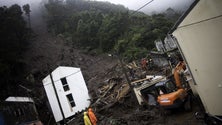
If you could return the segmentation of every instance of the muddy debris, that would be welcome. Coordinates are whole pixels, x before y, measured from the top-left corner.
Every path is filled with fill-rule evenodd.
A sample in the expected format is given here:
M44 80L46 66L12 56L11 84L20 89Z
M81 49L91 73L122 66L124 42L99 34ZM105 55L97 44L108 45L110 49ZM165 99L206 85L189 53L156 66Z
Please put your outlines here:
M143 125L152 124L152 120L162 119L161 115L163 114L156 107L152 107L147 105L140 106L133 92L127 83L126 79L121 70L118 69L122 69L118 63L117 65L115 65L111 68L103 75L107 77L103 77L104 81L103 81L98 85L93 86L93 88L89 88L90 91L92 96L91 105L90 107L94 110L98 119L98 125L133 125L138 124ZM127 74L129 75L130 80L134 80L142 78L147 72L142 71L140 67L135 64L137 63L133 62L126 65L126 70L129 66L135 70L135 76L133 79L131 76L129 70L127 70ZM75 117L70 123L70 125L78 124L79 125L83 124L83 114L82 112L74 116ZM89 80L94 81L100 77L101 76L96 76L93 78Z

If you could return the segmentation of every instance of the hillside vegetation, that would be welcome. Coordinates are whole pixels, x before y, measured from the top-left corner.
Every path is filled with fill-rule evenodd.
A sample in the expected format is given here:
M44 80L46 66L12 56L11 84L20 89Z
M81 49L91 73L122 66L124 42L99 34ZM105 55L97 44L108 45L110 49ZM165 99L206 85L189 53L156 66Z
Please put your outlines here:
M49 31L57 35L64 37L68 41L73 43L74 47L79 47L95 53L113 52L117 52L129 60L136 59L146 56L147 52L154 48L154 40L159 39L163 39L168 31L172 26L173 22L166 18L165 14L158 14L150 16L144 14L140 12L134 12L127 9L120 5L116 5L106 2L87 1L77 0L68 0L65 2L51 1L47 4L45 6L47 10L47 22Z

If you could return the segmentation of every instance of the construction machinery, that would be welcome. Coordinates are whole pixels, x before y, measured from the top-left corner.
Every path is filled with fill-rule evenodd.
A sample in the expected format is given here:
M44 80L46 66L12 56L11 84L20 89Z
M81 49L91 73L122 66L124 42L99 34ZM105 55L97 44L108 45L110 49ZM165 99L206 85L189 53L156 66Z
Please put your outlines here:
M186 67L183 61L180 61L177 65L173 70L173 74L168 77L164 76L147 76L147 77L143 79L137 80L131 83L134 87L134 91L136 95L138 101L140 105L146 104L151 105L163 107L165 109L169 109L180 108L183 106L185 110L191 110L191 103L192 91L183 73L186 68Z
M131 85L134 86L133 89L136 96L139 104L141 105L146 104L153 105L157 105L156 96L157 98L157 93L155 89L153 88L155 88L155 84L161 81L165 81L166 79L166 77L164 76L159 75L159 76L152 75L148 75L147 77L146 75L146 78L138 80L131 82Z
M145 103L149 105L161 106L162 107L168 109L177 108L183 106L187 110L191 110L191 98L192 92L183 74L183 72L186 68L186 67L183 61L180 61L174 69L173 71L173 75L170 75L170 77L162 76L154 76L150 75L143 79L138 80L131 83L134 87L134 91L137 97L139 104L141 105Z
M166 80L155 84L155 88L157 92L157 104L162 107L166 109L178 108L182 106L184 106L185 110L191 110L191 102L192 92L189 85L186 80L185 75L184 77L183 73L186 68L186 67L183 61L180 61L174 69L173 72L173 78L171 77Z

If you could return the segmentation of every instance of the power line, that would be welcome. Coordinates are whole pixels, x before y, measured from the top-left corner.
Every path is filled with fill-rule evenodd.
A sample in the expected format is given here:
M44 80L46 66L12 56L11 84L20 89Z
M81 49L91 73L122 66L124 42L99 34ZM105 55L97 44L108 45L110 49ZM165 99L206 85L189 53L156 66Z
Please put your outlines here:
M131 15L135 14L137 12L146 6L154 1L155 0L153 0L149 1L149 2L145 4L141 7L132 13Z

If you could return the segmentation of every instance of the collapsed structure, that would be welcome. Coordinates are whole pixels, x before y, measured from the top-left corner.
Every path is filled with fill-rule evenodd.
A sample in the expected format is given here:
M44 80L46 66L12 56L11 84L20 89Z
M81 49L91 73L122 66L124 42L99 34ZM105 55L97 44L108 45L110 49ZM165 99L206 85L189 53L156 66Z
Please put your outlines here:
M53 115L57 123L58 122L64 120L69 117L70 117L79 112L86 109L90 104L90 98L89 96L87 87L82 74L80 68L68 67L62 66L57 67L52 73L43 79L43 83L50 106L53 113Z
M39 119L38 114L36 109L35 104L32 98L28 97L8 97L5 101L0 103L0 124L3 125L34 125L32 124L38 125L42 125L41 121Z

